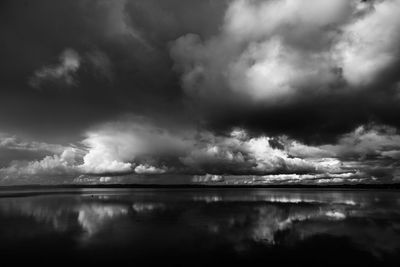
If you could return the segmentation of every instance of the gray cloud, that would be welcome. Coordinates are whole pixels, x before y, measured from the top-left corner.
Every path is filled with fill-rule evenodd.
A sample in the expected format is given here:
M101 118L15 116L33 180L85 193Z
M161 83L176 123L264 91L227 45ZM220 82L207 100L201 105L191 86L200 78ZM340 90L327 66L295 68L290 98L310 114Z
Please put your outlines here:
M30 151L44 151L52 153L58 153L63 151L65 147L61 145L55 144L50 144L42 142L24 140L14 135L8 135L3 133L2 135L0 132L0 148L3 149L17 150Z
M400 21L397 15L400 9L399 1L264 1L238 0L230 3L226 11L223 24L218 34L208 38L202 38L195 34L183 35L172 44L170 52L175 64L176 71L181 74L181 84L188 99L212 126L234 126L238 124L264 131L276 131L304 137L301 129L307 133L345 132L350 130L348 125L362 124L371 120L371 114L364 114L362 109L355 111L353 116L343 119L352 105L359 102L377 117L387 118L391 117L380 110L383 101L393 101L393 93L392 89L398 78L393 76L398 63L400 38L397 30ZM325 125L330 119L335 126L329 127ZM296 116L296 110L302 110L303 116ZM259 121L270 121L269 126ZM340 106L342 110L330 111ZM305 128L303 124L310 124L310 128ZM284 123L279 117L285 117Z
M400 8L398 1L361 2L357 1L261 1L239 0L232 2L226 12L224 23L219 34L203 42L199 36L191 34L180 37L171 48L171 54L177 64L177 68L182 74L182 84L188 95L197 98L220 96L220 101L224 101L223 94L215 90L225 90L235 97L245 96L243 101L267 103L279 101L283 101L311 91L323 93L339 85L345 90L352 90L342 85L343 80L349 87L369 84L397 61L400 38L397 29L400 21L396 15ZM382 32L387 36L381 39ZM307 40L313 40L312 44Z
M299 182L303 183L348 182L388 182L398 179L400 101L399 94L399 1L317 0L228 0L224 1L136 0L66 2L43 0L26 4L19 0L5 2L0 12L1 41L4 45L0 67L0 130L12 135L0 135L0 176L11 183L19 177L31 181L45 181L50 175L66 177L58 181L75 181L101 182L99 177L104 177L103 182L121 181L116 175L198 175L198 181L212 181L208 176L250 175L246 182Z
M42 175L60 175L64 174L75 175L84 174L104 176L104 174L144 174L148 175L171 174L195 174L194 182L198 182L255 183L337 183L384 182L396 180L398 175L394 172L398 166L396 157L400 148L399 135L394 128L377 125L362 126L349 133L342 136L334 143L315 146L309 145L285 136L251 136L245 129L235 129L227 135L216 134L205 130L197 130L189 129L176 131L156 124L150 120L142 117L131 117L122 121L103 124L91 129L79 145L67 147L43 158L32 161L15 161L0 170L3 180L11 181L15 178ZM112 176L106 179L98 182L113 182ZM83 177L75 181L82 183L87 177ZM209 178L214 176L222 179ZM234 180L227 178L235 176ZM121 179L117 176L115 182ZM50 145L41 144L45 147Z
M344 158L350 158L361 159L369 157L379 157L392 158L396 159L396 157L400 148L400 137L396 128L378 125L370 125L357 127L353 132L344 135L339 139L337 144L321 146L321 149L332 151L337 157Z
M40 89L43 84L49 82L60 83L67 86L76 86L77 82L74 77L79 68L81 64L81 59L78 53L71 49L65 49L59 58L59 63L55 65L51 66L46 66L36 71L30 79L29 82L30 85L35 88Z

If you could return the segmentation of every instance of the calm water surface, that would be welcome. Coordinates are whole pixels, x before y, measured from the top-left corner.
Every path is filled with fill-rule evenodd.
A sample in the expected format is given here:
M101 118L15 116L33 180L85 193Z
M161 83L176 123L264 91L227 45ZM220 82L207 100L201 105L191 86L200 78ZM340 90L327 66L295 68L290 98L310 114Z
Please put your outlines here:
M29 192L12 194L0 192L0 255L2 262L50 265L123 265L147 266L151 265L166 266L213 266L226 264L248 266L278 266L292 264L299 266L336 266L345 264L361 266L400 266L400 191L358 191L254 189L159 189L140 189L116 190L112 189L90 190L86 189L67 192Z

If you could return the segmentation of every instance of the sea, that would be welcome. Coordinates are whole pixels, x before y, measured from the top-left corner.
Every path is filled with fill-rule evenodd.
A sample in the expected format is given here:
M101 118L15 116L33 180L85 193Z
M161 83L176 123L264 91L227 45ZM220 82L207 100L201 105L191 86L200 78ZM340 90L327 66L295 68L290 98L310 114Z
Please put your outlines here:
M3 266L16 266L21 264L35 266L272 266L400 266L400 191L385 189L314 189L216 188L60 188L56 189L32 189L0 191L0 258Z

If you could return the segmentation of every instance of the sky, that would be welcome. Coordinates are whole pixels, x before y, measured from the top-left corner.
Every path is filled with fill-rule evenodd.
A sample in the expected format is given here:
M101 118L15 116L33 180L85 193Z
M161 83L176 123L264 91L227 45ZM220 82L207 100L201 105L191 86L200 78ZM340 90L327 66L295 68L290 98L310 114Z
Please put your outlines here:
M400 0L109 0L59 1L55 0L9 0L0 2L0 181L0 185L26 184L105 183L174 183L179 182L241 184L333 184L391 183L400 181L400 8Z

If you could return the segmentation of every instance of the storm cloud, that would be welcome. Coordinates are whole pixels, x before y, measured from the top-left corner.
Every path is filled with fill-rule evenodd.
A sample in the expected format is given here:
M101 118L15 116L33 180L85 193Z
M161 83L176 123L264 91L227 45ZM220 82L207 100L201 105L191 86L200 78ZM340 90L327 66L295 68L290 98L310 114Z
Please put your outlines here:
M5 184L22 183L70 183L76 181L111 182L134 175L151 176L187 175L195 182L231 183L240 177L240 183L385 183L399 180L400 138L400 64L400 1L318 0L255 0L191 1L169 0L117 0L57 1L41 0L36 2L16 1L2 1L0 11L1 48L0 78L0 181Z
M254 1L238 0L231 3L226 11L222 25L218 34L205 39L195 34L184 35L176 40L171 47L171 55L175 62L175 68L181 75L181 82L184 92L209 121L210 125L223 128L229 125L241 124L258 131L266 131L291 134L302 138L306 135L329 134L342 134L359 124L366 123L373 118L397 125L396 115L387 115L384 106L389 103L395 110L399 100L396 89L398 80L397 76L400 38L398 31L400 21L397 15L400 8L399 1Z

